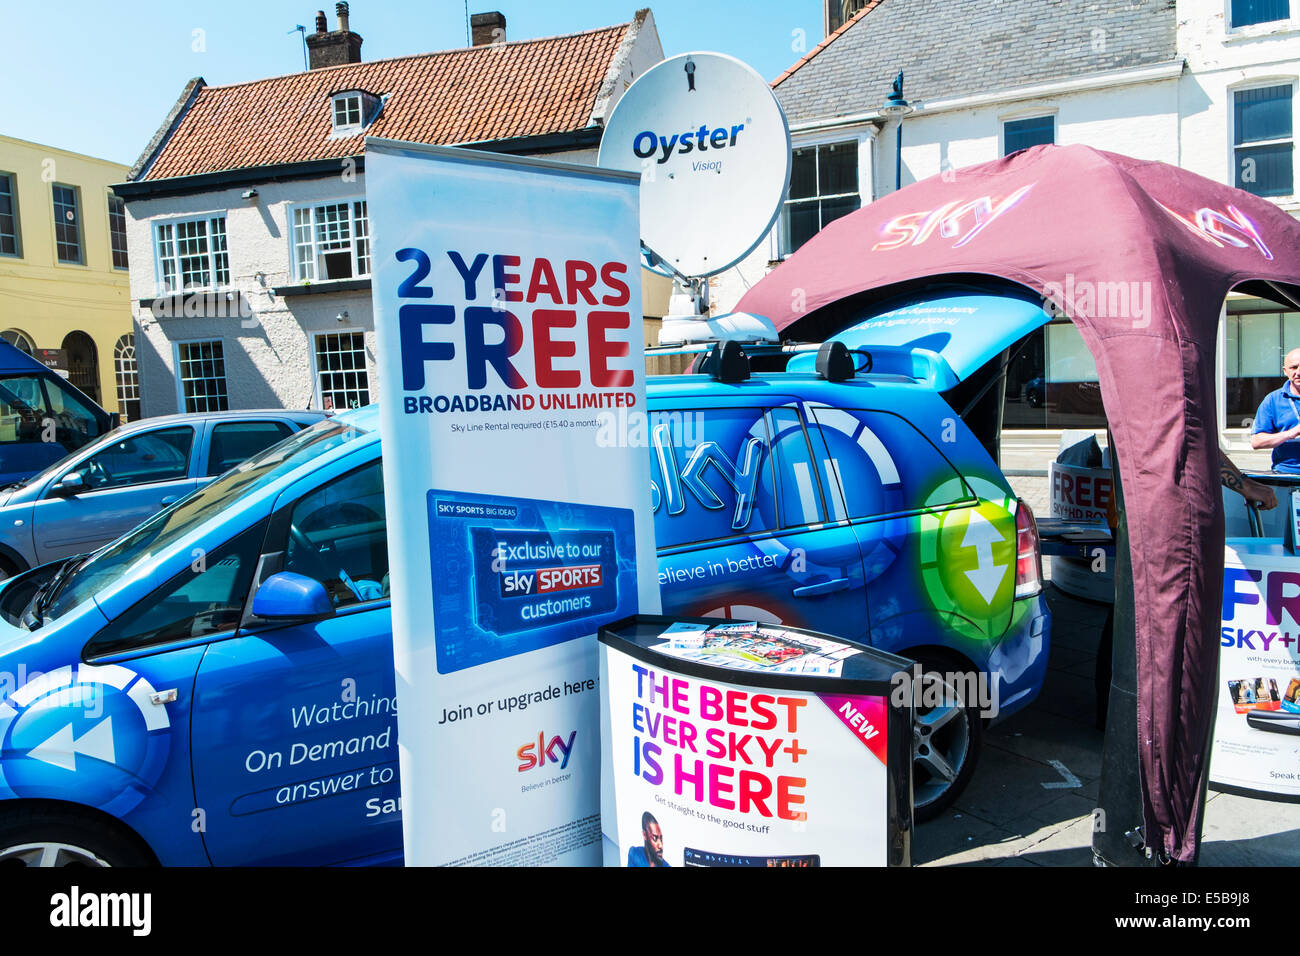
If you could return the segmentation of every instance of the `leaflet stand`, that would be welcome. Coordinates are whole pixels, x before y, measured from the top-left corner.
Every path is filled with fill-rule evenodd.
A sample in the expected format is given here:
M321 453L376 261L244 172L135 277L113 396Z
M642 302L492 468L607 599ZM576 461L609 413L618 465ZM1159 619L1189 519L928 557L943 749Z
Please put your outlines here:
M602 727L602 822L605 866L909 866L912 822L912 661L802 629L748 621L639 615L609 625L600 631Z

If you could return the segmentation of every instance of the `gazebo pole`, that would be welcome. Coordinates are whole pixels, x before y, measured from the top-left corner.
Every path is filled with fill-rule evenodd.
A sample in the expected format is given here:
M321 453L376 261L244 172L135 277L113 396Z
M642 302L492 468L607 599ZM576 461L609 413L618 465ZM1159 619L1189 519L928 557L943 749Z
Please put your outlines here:
M1113 488L1119 523L1115 531L1115 595L1112 634L1112 667L1099 789L1098 813L1094 818L1092 846L1095 864L1102 866L1161 866L1168 862L1159 851L1146 852L1137 726L1136 644L1132 563L1121 479L1113 436L1108 435L1113 477ZM1198 856L1208 777L1208 758L1201 784L1200 812L1196 822Z
M1115 590L1112 633L1112 667L1102 759L1098 806L1099 813L1095 815L1092 844L1095 864L1105 866L1150 866L1158 863L1153 853L1149 859L1144 850L1143 812L1136 723L1136 655L1133 581L1126 512L1113 436L1108 435L1113 478L1112 487L1118 518L1115 534ZM1104 641L1098 652L1105 653Z

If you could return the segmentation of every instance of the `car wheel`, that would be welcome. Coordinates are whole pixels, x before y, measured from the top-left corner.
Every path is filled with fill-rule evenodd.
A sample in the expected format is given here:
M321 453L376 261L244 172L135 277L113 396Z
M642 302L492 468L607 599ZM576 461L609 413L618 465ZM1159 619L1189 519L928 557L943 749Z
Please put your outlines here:
M33 867L68 867L85 868L150 866L156 862L138 841L97 819L68 812L31 808L21 808L4 813L0 818L0 868Z
M967 785L974 772L981 746L983 729L977 702L963 700L959 690L943 675L969 672L970 666L948 655L930 653L920 658L922 669L921 685L914 716L913 751L913 776L914 820L919 823L933 819L950 806Z
M20 573L19 569L13 561L0 555L0 582L1 582Z

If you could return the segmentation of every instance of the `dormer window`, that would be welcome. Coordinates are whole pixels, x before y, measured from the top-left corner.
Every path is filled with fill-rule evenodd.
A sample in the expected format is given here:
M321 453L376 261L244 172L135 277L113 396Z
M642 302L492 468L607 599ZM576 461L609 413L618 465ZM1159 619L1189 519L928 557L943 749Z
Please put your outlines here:
M350 90L331 95L332 130L334 136L351 136L361 132L377 115L381 101L379 97L364 91Z

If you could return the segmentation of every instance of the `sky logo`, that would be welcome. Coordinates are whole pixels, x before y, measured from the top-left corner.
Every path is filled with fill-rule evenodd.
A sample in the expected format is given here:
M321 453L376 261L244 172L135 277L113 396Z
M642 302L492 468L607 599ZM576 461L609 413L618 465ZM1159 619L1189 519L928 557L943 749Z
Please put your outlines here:
M544 731L539 733L535 742L531 741L517 749L517 757L521 761L516 772L523 772L541 767L549 762L558 763L561 770L566 768L571 755L576 737L576 730L569 735L567 741L558 734L547 741Z
M705 479L705 471L712 466L734 495L732 530L743 530L750 522L756 500L765 444L760 439L749 437L742 442L735 462L730 458L716 441L702 441L692 450L684 466L679 469L670 426L658 423L652 430L651 439L662 483L651 481L651 513L657 513L661 505L666 505L668 515L678 515L685 511L686 505L683 489L688 489L703 507L712 510L722 510L728 505Z

